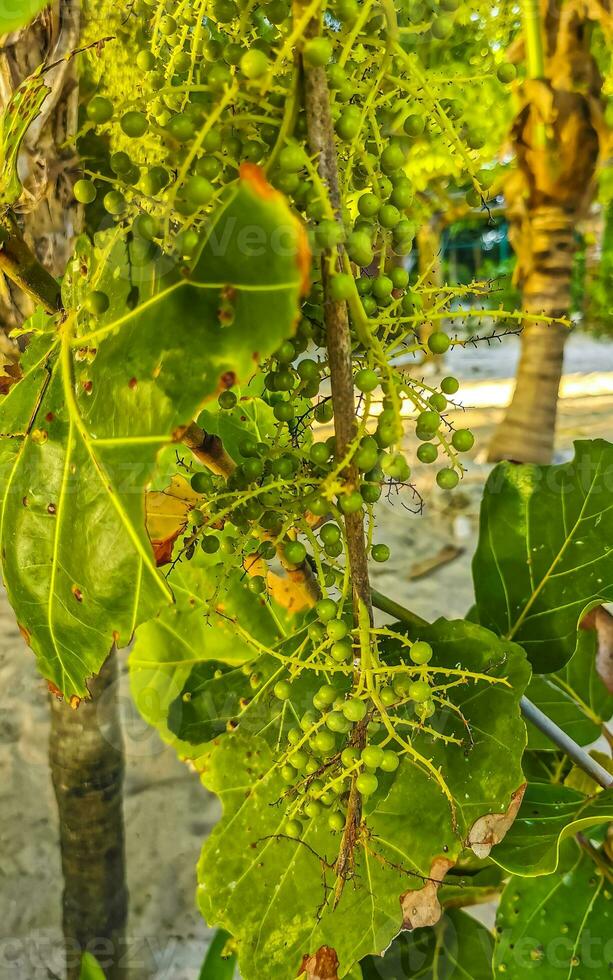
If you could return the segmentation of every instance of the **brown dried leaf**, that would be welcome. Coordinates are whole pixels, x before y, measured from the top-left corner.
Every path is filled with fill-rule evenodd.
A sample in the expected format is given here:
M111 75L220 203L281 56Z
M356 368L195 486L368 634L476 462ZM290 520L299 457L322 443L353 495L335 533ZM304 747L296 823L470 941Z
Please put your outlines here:
M171 560L174 543L185 527L188 514L200 498L191 488L189 483L181 476L174 476L168 488L163 491L151 491L146 493L146 526L153 548L158 567L167 563Z
M471 848L477 857L481 859L488 857L493 846L501 842L513 823L520 808L527 784L523 784L513 795L509 807L505 813L493 814L488 814L478 819L473 825L467 838L466 845Z
M406 930L432 926L438 922L442 914L442 909L438 899L438 890L446 874L455 863L445 858L439 857L433 862L428 880L421 889L409 891L400 897L400 901L403 918L402 928Z
M301 968L298 976L307 980L338 980L338 971L339 961L335 950L327 946L323 946L315 953L311 955L307 954L303 957Z

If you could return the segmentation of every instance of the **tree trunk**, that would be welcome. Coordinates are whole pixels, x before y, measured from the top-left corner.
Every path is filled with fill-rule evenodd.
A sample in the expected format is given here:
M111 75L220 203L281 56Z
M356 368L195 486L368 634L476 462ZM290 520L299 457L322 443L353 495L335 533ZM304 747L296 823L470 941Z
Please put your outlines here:
M116 697L117 663L113 652L98 678L91 682L92 702L82 702L77 711L52 697L49 753L53 783L58 803L64 884L63 916L68 980L79 978L81 953L87 949L99 959L109 979L128 975L119 969L127 911L122 803L124 759ZM63 275L82 221L82 210L73 198L72 185L77 162L72 141L77 130L78 84L75 59L65 59L78 45L81 13L79 0L57 0L27 28L3 39L0 49L0 103L6 104L21 81L42 64L59 64L44 75L50 90L41 112L24 139L19 162L24 191L15 211L24 236L39 260L53 276ZM5 328L22 323L33 309L28 296L11 285L0 283L0 322Z
M507 182L506 194L511 225L510 238L517 256L516 280L522 289L522 307L528 312L554 317L568 316L570 309L570 280L576 246L574 231L589 209L594 196L598 163L606 158L610 134L604 118L603 82L591 49L591 19L605 18L604 7L586 5L580 0L567 0L562 6L551 0L541 0L541 18L539 22L537 3L524 2L532 15L524 35L530 77L524 82L520 93L522 101L512 132L517 168ZM522 341L522 352L513 401L490 446L489 460L511 459L520 462L550 463L553 453L558 393L563 364L563 349L568 330L561 326L537 324L527 316Z
M538 463L549 462L553 453L559 386L563 368L564 349L568 328L555 324L533 322L526 318L516 386L510 407L490 446L489 458L493 461L504 460ZM575 248L573 218L560 209L544 207L531 214L531 237L534 262L523 283L523 310L553 317L564 316L569 309L572 266Z
M81 954L87 950L97 957L109 980L127 977L120 963L125 952L123 939L127 912L122 794L124 769L124 755L116 692L118 683L117 656L113 650L98 676L90 684L92 700L81 703L77 709L51 696L50 765L59 814L61 855L64 880L63 921L66 951L67 980L78 980Z
M57 278L64 273L75 235L79 233L82 223L82 211L72 193L73 173L76 163L75 152L71 144L78 122L78 86L76 62L65 57L78 46L81 14L79 0L57 0L23 31L6 36L0 40L0 107L6 105L21 82L41 65L60 63L44 76L50 90L40 115L31 126L23 142L19 160L19 172L25 189L15 210L25 239L48 272ZM33 311L32 300L0 275L0 327L8 329L21 324Z

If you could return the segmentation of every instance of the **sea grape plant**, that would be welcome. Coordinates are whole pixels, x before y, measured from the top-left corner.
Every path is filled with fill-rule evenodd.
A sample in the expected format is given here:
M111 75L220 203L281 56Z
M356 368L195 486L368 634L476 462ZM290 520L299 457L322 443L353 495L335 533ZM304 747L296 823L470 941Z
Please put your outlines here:
M474 571L476 604L464 620L427 622L371 588L368 563L388 561L391 546L373 540L379 498L397 494L420 506L410 460L436 466L436 493L452 492L460 483L475 436L455 423L456 377L428 381L399 362L501 336L498 330L459 335L458 291L411 277L408 262L417 228L408 161L426 125L439 134L474 199L488 206L477 150L429 77L432 50L439 76L456 18L463 29L481 8L381 0L294 0L138 1L103 46L101 15L87 11L76 200L83 205L87 232L78 238L57 299L22 271L21 282L41 307L19 332L28 344L0 406L2 489L0 531L4 580L19 623L52 690L77 708L112 645L129 645L133 695L142 712L223 801L223 816L203 848L197 899L207 921L226 930L244 980L392 976L490 975L492 962L510 977L523 976L514 941L532 928L543 951L559 918L552 890L552 913L533 925L516 905L538 906L551 879L577 887L599 935L606 924L610 860L601 830L611 818L611 792L577 785L577 773L524 725L519 704L527 690L591 732L611 714L596 672L594 637L580 630L586 613L611 599L613 446L603 441L578 443L574 461L550 469L502 464L486 486ZM461 907L499 893L505 883L497 941ZM570 969L587 920L569 911ZM20 240L10 201L3 216L5 244ZM491 47L487 63L507 85L514 75ZM521 311L488 311L488 316L521 324ZM477 307L489 284L474 283L473 294Z

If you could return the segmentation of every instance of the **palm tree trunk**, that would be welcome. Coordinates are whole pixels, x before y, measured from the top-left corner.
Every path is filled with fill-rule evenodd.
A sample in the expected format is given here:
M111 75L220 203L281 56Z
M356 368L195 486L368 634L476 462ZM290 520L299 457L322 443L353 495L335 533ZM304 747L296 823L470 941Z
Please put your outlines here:
M527 320L521 340L521 357L512 402L490 445L489 456L490 461L509 460L518 462L549 463L553 454L559 387L563 369L564 347L569 328ZM523 282L522 307L528 313L533 312L555 318L566 315L569 309L573 258L576 247L572 217L559 208L543 206L530 216L532 262Z
M66 952L67 980L79 980L81 954L87 950L97 957L109 980L127 976L121 964L128 898L125 877L123 802L124 753L116 692L118 683L117 656L113 651L99 674L90 684L92 700L81 703L76 711L64 701L51 696L51 725L49 751L52 779L58 806L61 853L64 882L63 905L63 922Z
M92 701L82 702L77 711L52 696L49 753L52 778L58 805L64 888L63 912L68 980L78 980L82 950L88 950L98 958L110 980L128 975L120 966L127 908L122 800L124 758L116 696L117 662L113 652L99 676L90 683ZM77 163L73 143L78 121L78 80L75 60L66 58L78 45L81 20L80 0L55 0L28 28L2 39L0 46L0 104L6 103L22 80L42 64L59 64L45 75L50 90L42 110L25 137L20 156L20 170L25 190L15 210L21 231L41 264L55 277L63 274L82 223L82 210L75 201L72 187ZM0 326L21 325L34 306L29 295L0 279Z

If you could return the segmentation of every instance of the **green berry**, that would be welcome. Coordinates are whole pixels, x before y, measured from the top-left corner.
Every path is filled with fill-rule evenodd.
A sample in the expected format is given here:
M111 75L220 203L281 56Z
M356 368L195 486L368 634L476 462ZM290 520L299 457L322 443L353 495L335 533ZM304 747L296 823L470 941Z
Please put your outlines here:
M361 722L367 713L367 707L364 701L357 698L352 698L344 703L342 709L344 715L347 720L353 723Z
M373 773L361 773L357 778L356 785L359 792L366 797L375 793L378 787L378 779Z
M328 818L328 825L330 830L334 832L339 832L343 830L345 826L345 818L340 811L333 811Z
M468 452L473 448L475 440L473 433L469 430L465 429L454 431L452 438L452 443L455 449L459 452Z
M361 754L361 759L365 766L374 769L380 767L384 757L384 750L378 746L373 746L369 745L364 748Z
M410 657L413 662L418 665L425 665L432 659L433 653L432 647L426 641L417 641L412 644L410 651Z
M316 735L314 739L314 750L320 755L326 756L333 752L335 747L336 741L333 733L328 730L321 730Z
M363 503L363 499L359 491L352 491L341 496L338 501L340 509L344 515L356 513L362 509Z
M431 696L431 691L427 682L422 680L413 682L409 685L408 692L409 697L415 702L420 703L427 701Z
M92 203L96 197L96 188L93 182L85 179L80 179L75 184L73 190L75 198L79 203L86 204Z
M131 110L123 114L121 118L120 124L123 131L129 138L138 138L144 135L148 128L148 122L146 116L141 112L135 110Z
M329 623L337 614L337 604L331 598L323 598L316 603L315 608L316 613L320 621L325 624Z
M389 546L383 543L373 545L371 552L372 559L379 563L383 563L389 560L391 552Z
M451 342L449 335L441 331L433 332L428 339L428 347L433 354L442 355L448 350Z
M436 461L438 454L438 450L436 446L429 442L425 442L417 448L417 456L420 461L425 464L430 464Z
M350 746L345 748L341 754L341 763L345 769L349 769L353 768L360 758L360 752L355 746Z
M448 490L454 489L458 484L459 480L459 476L457 472L450 468L444 468L437 473L436 482L441 489Z
M330 639L334 641L342 640L348 633L349 629L348 625L342 619L332 619L327 625L327 634Z
M302 833L302 824L297 820L293 819L289 820L285 823L285 831L286 835L292 838L299 839Z
M108 310L110 303L108 295L100 290L94 290L88 294L83 303L84 308L93 315L98 316L103 314Z
M289 565L300 565L306 558L306 548L301 542L295 541L291 541L286 544L284 550L284 556Z
M100 96L96 96L91 99L86 108L86 113L89 119L96 123L104 123L108 121L112 118L114 110L113 104L108 98Z
M305 63L312 67L321 67L327 65L330 61L332 57L332 44L326 38L320 37L315 37L306 42L303 49L303 56Z
M392 750L385 750L380 766L382 771L390 773L396 771L400 762L398 755Z
M379 379L377 373L371 369L362 369L356 374L355 383L358 390L364 393L370 393L379 385Z
M502 62L497 69L497 79L503 84L508 84L515 80L517 75L517 71L514 65L508 62Z
M291 697L292 689L291 684L286 680L280 680L275 685L273 689L273 693L278 700L285 701Z
M104 207L107 212L112 215L119 215L124 212L126 205L126 200L122 193L118 191L110 191L105 196L103 200Z
M244 76L252 81L265 75L268 70L270 63L264 52L259 50L259 48L252 48L244 54L240 61L240 68Z
M195 175L188 178L183 188L185 195L189 202L199 207L208 204L214 195L215 191L213 186L206 178Z

